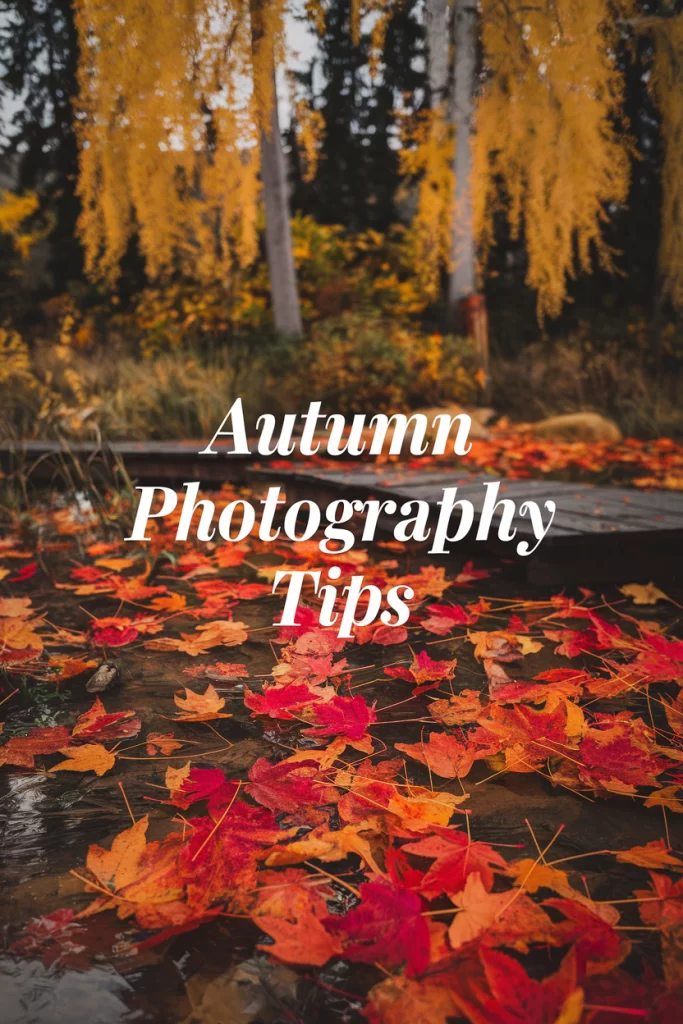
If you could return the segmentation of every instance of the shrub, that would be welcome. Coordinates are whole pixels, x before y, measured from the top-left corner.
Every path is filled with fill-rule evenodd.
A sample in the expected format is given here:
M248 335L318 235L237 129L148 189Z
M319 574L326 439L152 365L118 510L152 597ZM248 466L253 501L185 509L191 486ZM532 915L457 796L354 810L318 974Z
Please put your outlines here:
M310 338L295 352L292 367L286 379L286 388L300 406L310 400L321 400L325 410L345 413L392 412L452 402L467 403L476 401L480 390L476 380L476 363L470 344L465 340L418 332L398 322L385 320L369 314L349 313L314 325Z

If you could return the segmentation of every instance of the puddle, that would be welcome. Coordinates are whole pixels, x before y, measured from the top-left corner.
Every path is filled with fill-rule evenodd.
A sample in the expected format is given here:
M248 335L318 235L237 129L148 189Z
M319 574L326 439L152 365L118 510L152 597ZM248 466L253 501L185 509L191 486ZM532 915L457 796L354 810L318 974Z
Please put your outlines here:
M2 1001L2 1019L5 1024L125 1024L130 1021L141 1021L144 1015L143 1011L130 1009L128 1003L133 991L130 985L112 968L107 966L93 967L86 971L79 971L57 966L46 967L41 960L6 957L0 958L0 994Z

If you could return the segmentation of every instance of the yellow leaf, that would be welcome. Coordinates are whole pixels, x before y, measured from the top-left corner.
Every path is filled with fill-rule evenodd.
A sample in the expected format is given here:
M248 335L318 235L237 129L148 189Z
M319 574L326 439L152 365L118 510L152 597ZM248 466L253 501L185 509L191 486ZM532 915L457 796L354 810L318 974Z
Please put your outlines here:
M219 696L213 685L209 684L203 695L185 687L185 697L174 696L175 703L181 709L181 713L173 720L180 721L207 721L211 719L232 717L227 713L221 713L220 709L225 706L225 699Z
M110 851L96 845L89 847L86 863L87 869L93 873L102 885L115 891L119 890L137 877L140 858L146 846L146 832L148 825L148 816L144 815L130 828L120 833L114 838Z
M102 558L96 559L94 564L99 567L110 569L114 571L119 571L130 567L135 564L136 558L121 557L119 558Z
M620 592L626 596L631 598L634 604L639 605L650 605L655 604L661 600L671 600L668 596L652 582L645 584L628 584L619 588Z
M584 998L584 993L582 988L576 988L566 999L559 1015L552 1024L579 1024L583 1018Z
M62 748L59 753L65 754L68 759L51 768L51 772L64 770L81 772L94 771L96 775L101 776L112 768L116 759L115 755L106 749L102 744L93 743L79 746Z
M673 785L653 792L644 803L646 808L657 806L661 806L676 813L683 813L683 802L679 799L678 794L681 788L679 785Z

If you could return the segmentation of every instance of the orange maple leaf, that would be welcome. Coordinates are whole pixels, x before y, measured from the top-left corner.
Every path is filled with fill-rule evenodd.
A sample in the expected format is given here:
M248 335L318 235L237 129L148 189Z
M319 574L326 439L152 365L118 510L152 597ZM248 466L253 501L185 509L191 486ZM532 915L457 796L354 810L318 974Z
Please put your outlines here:
M342 952L342 944L336 936L330 935L310 909L304 909L294 922L271 915L260 915L254 919L258 926L275 940L275 945L260 945L256 947L265 951L279 959L289 963L322 966L332 957Z
M462 778L468 774L473 764L475 757L473 750L466 744L458 740L454 735L443 732L432 732L429 736L427 741L413 744L395 743L395 749L402 752L426 765L433 773L443 778Z
M174 695L174 701L182 712L172 720L190 722L208 721L214 719L232 717L227 713L222 713L220 709L225 706L225 699L220 697L213 685L209 684L203 695L185 687L185 697Z
M233 646L241 644L248 639L248 633L244 623L230 620L217 620L199 625L195 634L181 634L182 639L164 637L146 641L144 646L149 649L165 651L177 650L194 657L204 654L213 647L220 646Z
M65 770L81 772L94 771L96 775L101 776L112 768L116 759L115 755L109 751L101 743L94 743L73 747L62 747L59 752L66 755L67 759L50 769L50 772Z

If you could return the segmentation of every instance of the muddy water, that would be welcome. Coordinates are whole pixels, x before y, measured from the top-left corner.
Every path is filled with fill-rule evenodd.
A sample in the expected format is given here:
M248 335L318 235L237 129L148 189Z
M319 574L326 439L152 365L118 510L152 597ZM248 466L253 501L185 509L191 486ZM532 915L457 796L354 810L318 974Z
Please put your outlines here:
M372 968L338 962L313 974L274 964L254 948L265 939L252 922L225 917L131 956L130 943L140 933L108 912L85 920L73 939L74 949L59 961L49 962L41 954L17 956L11 947L31 919L61 908L83 909L91 900L70 870L82 868L90 843L109 847L114 836L130 824L118 784L120 779L135 814L150 813L149 839L164 836L174 809L153 803L168 764L221 765L235 777L243 776L258 757L274 755L297 743L298 723L271 723L265 732L242 705L242 684L220 687L234 718L210 723L232 746L228 748L205 724L182 726L182 737L195 742L173 759L146 760L144 745L117 762L117 772L99 778L67 772L53 775L3 768L0 772L0 874L4 952L0 960L0 1018L4 1024L119 1024L129 1021L212 1024L360 1022L363 993L384 975ZM625 848L662 837L662 819L635 800L592 801L546 783L537 775L504 774L477 786L492 772L480 762L466 780L474 839L500 843L530 843L525 818L532 822L540 845L548 842L561 823L567 827L553 849L556 858L603 849ZM142 733L171 731L163 715L173 715L173 691L196 683L182 671L196 661L182 654L149 651L138 643L107 653L119 664L120 684L102 697L108 711L134 709L143 721ZM9 725L33 722L45 725L71 721L93 703L82 678L64 684L56 701L53 687L28 684L6 717ZM272 671L276 656L270 642L274 603L264 599L240 604L234 615L256 630L245 645L196 659L205 662L221 659L246 663L252 684ZM408 645L384 648L352 647L344 652L366 699L382 707L404 700L409 691L403 684L378 680L384 665L412 660ZM39 606L46 603L53 624L84 629L87 614L112 614L111 600L76 598L65 591L57 593L43 576L22 590ZM642 877L637 870L598 856L584 860L586 884L594 900L629 894ZM405 720L425 715L424 696L383 713L381 737L385 743L417 741L421 727ZM459 658L456 682L460 688L484 686L484 675L466 643L447 641L429 648L432 657ZM474 590L458 592L457 600L474 600L478 594L519 598L522 587L498 566L497 573ZM639 617L672 623L679 613L675 607L643 609ZM637 947L656 965L658 941L645 933ZM533 660L533 674L557 665L549 648ZM669 815L672 846L683 845L683 831ZM427 771L411 763L411 779L429 785ZM524 587L524 598L546 599L551 592ZM173 631L191 629L191 620L177 619ZM622 919L628 923L639 921L629 908ZM614 589L605 594L610 603L621 599ZM458 782L440 787L460 794ZM371 553L380 561L387 551ZM249 574L241 567L237 579Z

